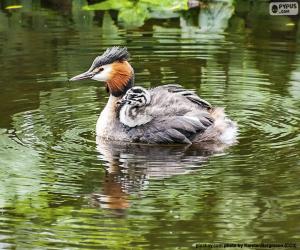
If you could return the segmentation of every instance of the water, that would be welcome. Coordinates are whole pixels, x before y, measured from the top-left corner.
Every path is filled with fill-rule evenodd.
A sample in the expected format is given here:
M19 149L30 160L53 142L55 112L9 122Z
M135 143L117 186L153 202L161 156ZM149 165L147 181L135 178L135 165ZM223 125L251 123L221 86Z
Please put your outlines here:
M82 2L76 1L58 11L54 6L45 6L24 1L22 9L9 12L0 11L0 101L0 249L189 249L201 242L257 243L264 242L272 243L299 242L300 174L299 154L300 144L300 69L299 30L291 24L295 19L277 19L250 17L246 19L238 8L230 20L225 32L200 32L197 27L188 25L189 17L164 20L150 20L141 28L127 30L119 27L108 13L81 12ZM93 81L70 83L66 79L87 69L94 58L108 47L116 44L127 46L132 55L131 63L136 70L136 84L148 87L171 83L178 83L194 89L213 105L225 107L230 117L238 123L240 128L239 143L222 153L212 154L183 146L150 146L95 143L95 126L98 115L108 99L103 84Z

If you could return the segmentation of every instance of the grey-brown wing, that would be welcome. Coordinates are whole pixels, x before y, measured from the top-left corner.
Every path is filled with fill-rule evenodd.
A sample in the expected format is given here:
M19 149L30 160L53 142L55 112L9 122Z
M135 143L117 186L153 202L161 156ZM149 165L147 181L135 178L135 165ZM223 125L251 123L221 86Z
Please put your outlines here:
M158 91L161 89L167 90L170 93L172 93L180 95L186 98L190 101L197 104L202 107L205 108L209 109L212 107L210 103L205 100L201 98L196 94L194 90L190 90L186 89L182 86L178 84L169 84L161 86L160 86L153 89L153 91Z
M175 116L173 117L167 117L153 120L145 125L133 129L127 132L132 135L133 141L137 142L154 143L183 143L187 144L191 143L194 138L199 134L204 132L213 122L211 118L203 116L201 119L196 119L192 117L184 116Z

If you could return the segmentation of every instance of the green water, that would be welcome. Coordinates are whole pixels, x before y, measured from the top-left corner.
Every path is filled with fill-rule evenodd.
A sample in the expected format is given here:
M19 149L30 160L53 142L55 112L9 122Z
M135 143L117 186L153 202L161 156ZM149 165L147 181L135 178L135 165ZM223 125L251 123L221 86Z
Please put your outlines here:
M149 19L141 28L125 29L117 24L115 12L87 12L80 10L86 1L65 2L64 7L23 0L23 9L8 11L0 9L0 196L0 249L193 249L196 243L264 243L300 242L300 162L299 158L300 144L300 37L299 20L285 17L272 17L259 12L266 6L237 6L235 12L218 31L202 31L192 22L199 17L194 10L170 19ZM189 148L106 144L97 146L95 139L95 123L108 98L103 84L91 81L72 83L67 82L68 78L88 69L94 57L113 45L126 45L131 54L131 61L136 73L136 84L146 87L178 82L188 88L196 89L199 94L215 106L223 106L230 117L238 123L240 130L239 143L223 153L212 155Z

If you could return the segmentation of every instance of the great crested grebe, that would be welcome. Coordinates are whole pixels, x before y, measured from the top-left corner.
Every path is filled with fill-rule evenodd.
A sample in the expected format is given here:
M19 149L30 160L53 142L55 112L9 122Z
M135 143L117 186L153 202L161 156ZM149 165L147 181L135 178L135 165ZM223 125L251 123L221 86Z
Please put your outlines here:
M134 70L128 62L129 56L127 48L119 47L113 47L108 49L100 56L96 57L89 70L70 79L70 81L89 79L106 82L106 88L110 96L108 101L105 107L101 113L96 126L96 135L103 139L118 140L129 142L154 143L161 143L170 144L172 143L199 144L207 142L212 143L218 143L230 145L236 141L237 125L226 116L222 108L214 108L206 101L201 98L192 90L184 89L182 86L173 84L160 86L147 90L141 87L134 87Z

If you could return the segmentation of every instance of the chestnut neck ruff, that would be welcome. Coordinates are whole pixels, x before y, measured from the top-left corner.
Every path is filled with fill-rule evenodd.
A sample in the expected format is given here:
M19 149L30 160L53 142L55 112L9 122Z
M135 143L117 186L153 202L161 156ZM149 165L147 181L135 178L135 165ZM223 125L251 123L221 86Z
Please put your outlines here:
M107 92L116 97L119 97L124 95L127 91L129 89L134 86L134 73L133 69L130 64L126 61L119 61L112 64L112 71L110 75L110 77L106 84L106 86Z

